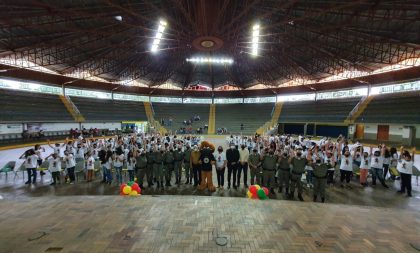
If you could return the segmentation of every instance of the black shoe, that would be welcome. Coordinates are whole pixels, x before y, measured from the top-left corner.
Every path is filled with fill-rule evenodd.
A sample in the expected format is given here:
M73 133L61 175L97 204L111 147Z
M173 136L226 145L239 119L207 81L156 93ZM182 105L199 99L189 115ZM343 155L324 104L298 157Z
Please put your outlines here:
M56 183L55 184L54 182L49 185L53 186L51 185L56 185Z
M407 197L412 197L412 195L413 194L409 193L408 192Z
M397 192L397 193L402 194L406 193L404 192L406 191L400 191L402 190L398 191Z
M31 184L31 182L30 181L26 181L25 184Z
M384 183L383 184L382 183L383 187L388 188L390 187Z
M282 187L279 187L278 192L278 193L282 193Z
M270 191L271 194L274 195L275 195L275 193L274 188L271 188Z
M304 201L304 200L301 194L298 194L298 198L300 201Z

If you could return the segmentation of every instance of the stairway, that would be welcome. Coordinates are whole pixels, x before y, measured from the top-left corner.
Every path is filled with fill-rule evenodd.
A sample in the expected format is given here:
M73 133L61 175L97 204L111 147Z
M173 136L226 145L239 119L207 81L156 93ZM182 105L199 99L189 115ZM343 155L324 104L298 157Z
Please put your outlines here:
M149 123L151 127L153 127L162 135L166 134L168 131L159 123L161 122L156 121L154 118L151 102L143 102L147 118Z
M279 120L283 105L284 102L279 102L275 104L274 111L273 111L271 120L264 123L264 125L257 129L256 132L257 134L262 135L270 129L276 126Z
M71 100L69 96L59 95L60 98L67 110L72 116L75 121L78 122L84 122L85 120L85 119L76 106Z
M208 129L208 134L215 134L215 126L216 118L215 113L216 115L216 108L215 104L210 104L209 118Z
M344 123L348 124L352 124L364 111L371 101L373 100L374 96L375 95L371 95L369 96L364 96L360 101L353 109L349 114Z

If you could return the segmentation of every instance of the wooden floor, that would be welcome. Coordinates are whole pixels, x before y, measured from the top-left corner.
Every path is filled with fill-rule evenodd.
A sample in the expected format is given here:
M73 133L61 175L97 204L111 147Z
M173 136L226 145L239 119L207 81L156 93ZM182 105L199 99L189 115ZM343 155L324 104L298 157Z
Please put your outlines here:
M392 208L385 208L270 200L266 201L250 200L243 198L225 198L198 196L149 196L133 197L111 196L68 196L64 197L49 196L15 200L0 200L0 252L174 252L352 252L361 253L376 252L380 253L393 252L418 252L409 245L420 241L420 212L410 211ZM215 241L217 237L228 240L226 246L218 246Z

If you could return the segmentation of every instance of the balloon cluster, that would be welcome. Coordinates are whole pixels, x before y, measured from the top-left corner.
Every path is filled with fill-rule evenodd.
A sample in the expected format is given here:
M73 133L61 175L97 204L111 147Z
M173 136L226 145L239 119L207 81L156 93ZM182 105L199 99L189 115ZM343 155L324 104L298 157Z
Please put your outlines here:
M259 185L251 185L248 190L247 195L248 198L253 199L259 199L264 200L268 199L268 196L269 192L268 188L264 187L260 187Z
M131 181L126 184L121 184L120 189L120 195L131 196L137 196L141 195L141 189L138 184L133 181Z

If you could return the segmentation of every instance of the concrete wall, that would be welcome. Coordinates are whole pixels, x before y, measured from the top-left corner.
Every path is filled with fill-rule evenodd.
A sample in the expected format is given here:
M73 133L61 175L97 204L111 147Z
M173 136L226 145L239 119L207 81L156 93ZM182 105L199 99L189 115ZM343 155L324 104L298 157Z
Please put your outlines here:
M409 145L409 133L410 131L408 127L412 126L416 128L416 134L415 145L418 146L420 145L420 125L414 125L408 124L410 125L396 124L375 124L367 123L369 124L364 124L364 139L372 140L376 140L377 138L377 133L378 125L389 125L389 141L396 142L400 142L406 145Z

